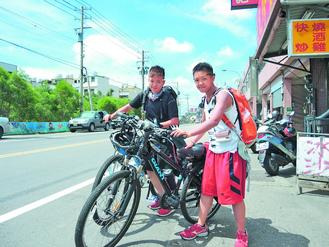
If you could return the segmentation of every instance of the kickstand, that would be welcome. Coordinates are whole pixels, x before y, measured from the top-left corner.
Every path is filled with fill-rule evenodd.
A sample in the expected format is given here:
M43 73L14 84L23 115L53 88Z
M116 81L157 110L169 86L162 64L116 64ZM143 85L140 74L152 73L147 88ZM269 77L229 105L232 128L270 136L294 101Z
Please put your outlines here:
M149 181L148 182L148 189L146 197L146 199L148 199L150 194L150 187L151 185Z

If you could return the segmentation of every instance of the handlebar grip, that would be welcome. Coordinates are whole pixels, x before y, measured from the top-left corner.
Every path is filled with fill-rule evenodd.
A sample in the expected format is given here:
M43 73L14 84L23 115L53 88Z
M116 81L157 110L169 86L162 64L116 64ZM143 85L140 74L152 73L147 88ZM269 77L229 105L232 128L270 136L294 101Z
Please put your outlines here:
M122 112L117 112L116 115L120 117L125 117L128 115Z

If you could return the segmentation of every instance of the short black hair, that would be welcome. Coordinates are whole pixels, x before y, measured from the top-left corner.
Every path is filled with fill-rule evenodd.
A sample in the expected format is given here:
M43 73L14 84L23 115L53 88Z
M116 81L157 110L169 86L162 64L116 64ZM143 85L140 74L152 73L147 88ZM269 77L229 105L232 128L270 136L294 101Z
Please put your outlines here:
M165 69L158 65L154 65L156 66L152 66L149 71L150 72L154 72L160 74L164 79L165 77Z
M193 76L196 72L200 71L204 71L211 75L214 75L212 66L208 63L204 62L201 62L197 64L193 69Z

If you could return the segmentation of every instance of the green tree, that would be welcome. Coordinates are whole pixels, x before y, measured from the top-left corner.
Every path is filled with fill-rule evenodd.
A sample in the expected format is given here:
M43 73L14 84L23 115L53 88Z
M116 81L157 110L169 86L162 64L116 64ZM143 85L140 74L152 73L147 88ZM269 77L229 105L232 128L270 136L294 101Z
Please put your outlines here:
M35 91L37 95L37 100L35 108L36 112L36 117L37 121L43 122L46 121L46 122L55 121L56 119L54 112L55 108L54 109L53 104L55 97L52 90L49 85L46 81L45 81L35 88Z
M55 114L55 119L52 121L68 121L73 115L77 115L79 111L79 93L73 88L71 84L64 80L60 80L57 84L53 92L53 98L52 103Z
M4 116L9 117L10 107L10 101L11 95L9 83L9 79L10 75L9 74L6 70L1 67L0 68L0 116Z
M9 84L11 96L9 100L10 101L10 109L9 118L13 121L36 121L35 110L35 105L37 101L37 96L32 86L28 81L25 75L20 72L13 72L9 78Z
M98 109L101 109L106 111L110 113L111 113L118 109L117 106L116 102L117 100L116 98L108 96L105 96L98 100Z

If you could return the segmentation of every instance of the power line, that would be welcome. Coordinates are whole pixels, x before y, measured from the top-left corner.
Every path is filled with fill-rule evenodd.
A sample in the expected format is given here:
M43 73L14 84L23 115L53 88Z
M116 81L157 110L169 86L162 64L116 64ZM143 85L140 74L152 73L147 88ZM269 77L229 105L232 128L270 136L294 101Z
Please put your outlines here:
M4 7L0 7L0 8L2 11L7 12L16 17L18 17L23 20L24 20L23 24L25 24L27 22L31 24L32 26L48 33L56 33L67 40L70 41L70 44L73 44L71 43L76 41L70 37L69 36L59 32L58 31L45 26L27 17L17 13ZM103 56L107 54L103 54L105 53L101 51L93 48L86 44L85 45L85 46L97 53L103 55ZM1 21L12 27L14 26L13 24L3 20ZM21 28L16 26L16 28L21 30ZM28 32L31 32L29 31L25 30Z
M42 53L26 47L15 43L4 39L0 38L0 40L7 43L23 49L36 54L41 56L66 65L75 68L79 68L79 65L75 64L65 60L58 58L52 57Z
M110 29L113 30L112 33L118 33L116 34L129 45L132 49L137 50L141 50L142 48L142 46L137 41L127 34L119 29L115 24L102 15L96 10L92 10L94 9L90 10L95 14L96 14L95 19L98 19L103 23ZM100 18L98 17L96 16L100 16Z
M74 40L70 37L59 32L58 31L48 27L49 26L44 26L44 25L37 22L29 18L18 13L3 7L0 7L2 10L20 18L27 21L32 24L32 26L41 30L45 31L49 33L56 33L68 40L72 41ZM24 23L25 25L25 22Z
M142 45L140 45L138 41L128 34L122 30L116 25L111 21L108 19L101 13L91 5L85 1L83 0L75 0L75 1L80 3L81 4L85 4L89 6L96 16L100 17L100 19L104 19L104 20L112 29L116 29L115 31L121 36L134 46L138 50L142 50ZM137 45L137 46L135 45L136 43Z
M85 1L74 0L77 2L82 5L84 4L88 6L91 10L92 14L93 14L91 20L92 18L93 22L106 32L110 33L112 36L120 40L128 47L136 53L138 53L142 50L142 46L139 43L139 42L123 31L112 22L91 5Z
M18 13L1 6L0 5L0 10L1 10L21 19L22 19L24 24L29 23L34 27L44 31L47 31L49 33L56 33L68 40L70 41L71 45L73 40L75 42L72 38L57 31L45 26L44 25ZM74 68L78 68L78 65L62 59L60 58L53 57L41 52L32 49L5 39L1 39L1 41L5 42L17 47L28 51L44 57L49 59L63 64ZM104 52L98 51L87 45L85 45L85 46L94 51L100 54L105 55ZM112 78L108 78L113 81L120 84L124 84L124 82ZM7 25L13 26L12 23L9 23L4 21L4 23L9 24ZM16 28L22 29L17 26ZM45 37L42 34L41 37Z
M46 0L43 1L54 7L62 11L63 12L64 12L74 17L74 18L78 18L76 16L62 8Z
M119 40L113 39L114 40L109 39L110 42L115 44L125 50L129 53L138 58L139 58L139 53L126 46L125 46L118 41ZM102 29L106 32L108 32L108 30L97 22L93 21L95 20L90 20L94 23L99 27Z
M70 3L65 0L61 0L65 3L67 4L65 4L61 3L67 7L71 8L73 11L77 11L80 9L74 5ZM56 0L54 1L58 2L60 1Z

